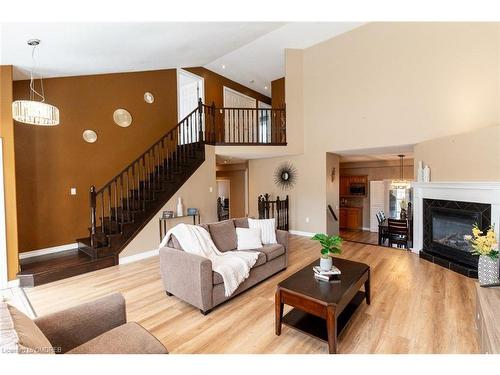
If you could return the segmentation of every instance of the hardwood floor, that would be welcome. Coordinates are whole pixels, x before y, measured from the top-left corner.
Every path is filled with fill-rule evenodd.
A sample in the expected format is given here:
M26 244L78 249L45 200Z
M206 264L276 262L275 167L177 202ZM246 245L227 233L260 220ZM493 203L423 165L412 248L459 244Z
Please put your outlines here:
M128 319L140 323L162 341L171 353L327 353L327 344L288 327L284 326L280 337L274 335L274 296L276 284L308 263L319 257L319 245L306 237L290 236L290 264L287 269L215 309L205 317L195 308L174 297L167 297L163 290L159 273L159 258L155 257L125 265L116 266L25 290L38 315L42 315L81 303L117 291L122 292L126 298ZM417 255L406 251L367 245L345 241L343 257L371 265L372 302L370 306L361 305L340 337L339 353L478 353L478 347L474 325L475 293L474 280L420 259Z
M340 229L340 236L345 240L367 244L378 245L378 233L364 230L356 230Z

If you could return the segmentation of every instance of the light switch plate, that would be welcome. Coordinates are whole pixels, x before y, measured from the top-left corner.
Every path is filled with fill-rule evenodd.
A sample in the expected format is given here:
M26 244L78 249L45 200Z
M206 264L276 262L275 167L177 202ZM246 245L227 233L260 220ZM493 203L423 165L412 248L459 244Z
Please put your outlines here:
M70 191L71 196L72 195L76 195L76 188L71 188Z

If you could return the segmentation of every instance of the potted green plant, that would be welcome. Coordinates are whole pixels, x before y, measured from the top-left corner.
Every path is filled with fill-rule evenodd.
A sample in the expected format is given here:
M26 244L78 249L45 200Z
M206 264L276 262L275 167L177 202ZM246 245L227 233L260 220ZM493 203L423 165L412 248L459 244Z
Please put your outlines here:
M482 286L493 286L500 285L499 268L499 249L494 228L490 226L485 235L479 228L476 223L472 229L472 235L467 235L463 238L471 243L474 255L479 255L478 270L478 274L479 284Z
M331 256L334 254L341 254L342 250L341 248L343 240L340 236L336 235L329 236L322 233L318 233L313 236L311 240L319 241L322 247L321 249L320 268L323 270L330 270L332 267L332 260Z

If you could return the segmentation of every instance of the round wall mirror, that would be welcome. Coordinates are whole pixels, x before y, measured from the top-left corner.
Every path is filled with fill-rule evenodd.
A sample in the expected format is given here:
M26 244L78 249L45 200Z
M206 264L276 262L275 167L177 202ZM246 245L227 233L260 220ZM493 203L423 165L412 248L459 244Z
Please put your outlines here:
M88 129L90 130L85 130L82 135L84 140L88 143L93 143L97 141L97 134L95 131Z
M132 121L132 117L130 113L127 110L123 109L118 109L114 111L113 115L113 119L116 124L121 127L127 127L131 125Z
M152 104L153 103L155 99L152 93L148 92L147 91L144 95L144 101L149 104Z

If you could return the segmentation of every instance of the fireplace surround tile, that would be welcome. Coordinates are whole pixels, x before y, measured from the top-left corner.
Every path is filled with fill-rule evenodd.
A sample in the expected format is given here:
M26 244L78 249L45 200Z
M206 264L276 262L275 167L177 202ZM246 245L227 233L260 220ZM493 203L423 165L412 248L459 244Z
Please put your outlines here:
M484 228L491 224L497 233L500 233L500 182L415 182L412 184L414 200L413 202L414 214L414 221L413 236L414 240L412 251L419 254L422 259L437 263L443 266L470 277L477 277L477 270L470 268L463 264L446 265L448 259L444 259L437 254L424 252L424 217L425 199L431 199L445 201L452 201L452 203L440 202L435 204L435 208L439 205L445 208L456 208L461 207L470 211L474 211L478 208L476 204L485 204L490 206L490 215L484 212L487 208L480 210Z

